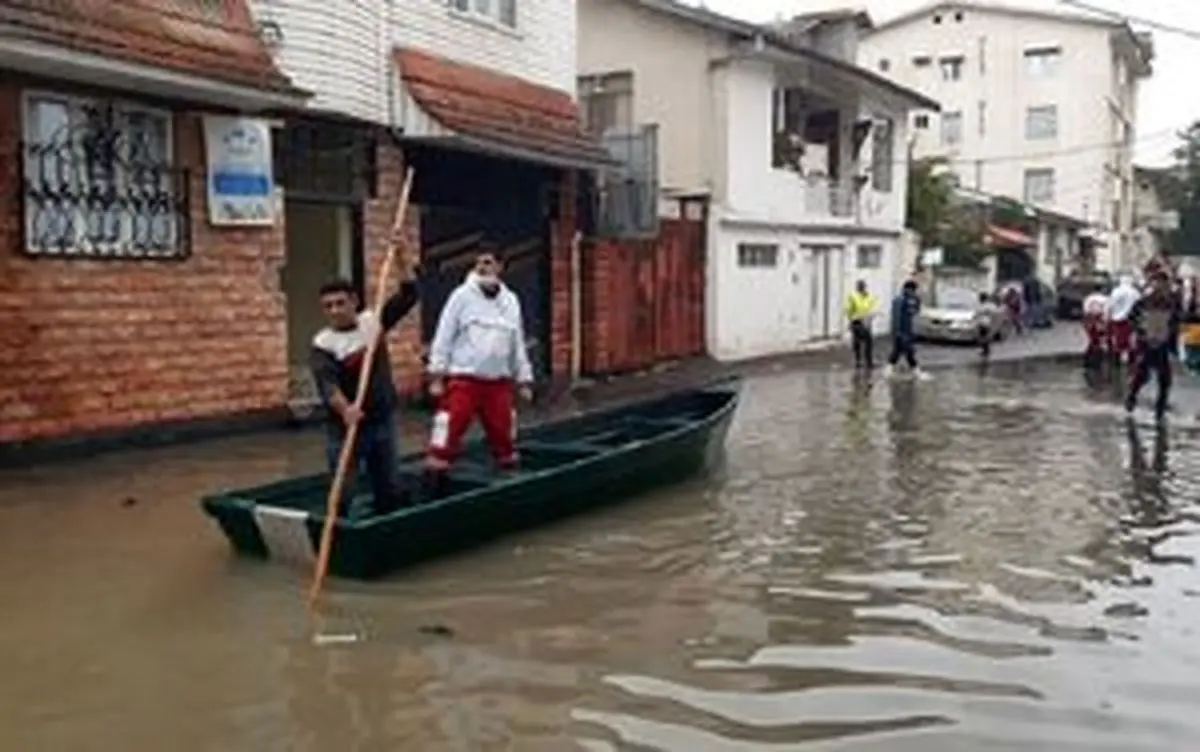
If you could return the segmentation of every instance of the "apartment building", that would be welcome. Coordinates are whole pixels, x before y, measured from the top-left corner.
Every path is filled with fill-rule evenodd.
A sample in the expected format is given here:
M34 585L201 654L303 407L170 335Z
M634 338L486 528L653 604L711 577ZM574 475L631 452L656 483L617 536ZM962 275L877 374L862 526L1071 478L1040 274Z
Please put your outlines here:
M915 114L909 147L914 157L945 157L963 187L1008 197L1088 223L1097 266L1116 270L1130 265L1133 252L1134 148L1137 141L1156 135L1137 132L1138 85L1152 74L1153 46L1148 34L1135 33L1128 25L1079 12L979 2L935 2L880 24L860 44L860 63L941 102L943 112Z

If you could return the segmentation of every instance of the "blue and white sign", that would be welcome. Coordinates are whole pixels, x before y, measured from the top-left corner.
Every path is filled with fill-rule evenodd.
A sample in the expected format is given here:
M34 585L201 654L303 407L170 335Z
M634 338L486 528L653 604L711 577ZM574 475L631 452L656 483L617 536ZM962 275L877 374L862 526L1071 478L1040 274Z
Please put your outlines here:
M219 116L205 116L204 122L207 168L207 195L210 223L215 226L273 226L276 220L276 209L270 124L266 120Z

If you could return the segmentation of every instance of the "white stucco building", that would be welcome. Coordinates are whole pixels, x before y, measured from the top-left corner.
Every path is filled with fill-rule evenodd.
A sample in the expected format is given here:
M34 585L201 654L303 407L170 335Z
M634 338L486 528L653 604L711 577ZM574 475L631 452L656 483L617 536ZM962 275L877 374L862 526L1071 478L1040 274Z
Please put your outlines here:
M1095 251L1098 266L1114 270L1129 265L1134 198L1133 153L1137 135L1137 101L1139 82L1150 75L1153 50L1148 35L1134 33L1126 24L1044 4L1040 7L962 0L933 3L878 25L860 44L859 63L942 102L942 114L916 114L913 150L916 157L940 156L949 159L962 185L992 194L1007 196L1084 221L1094 227L1102 246Z
M718 359L733 360L791 351L839 339L845 331L843 304L855 280L864 279L885 302L905 272L898 253L904 219L907 173L904 151L910 110L938 107L935 101L854 65L854 48L860 28L870 23L862 14L836 13L797 18L784 29L771 31L670 0L579 0L579 50L580 102L594 130L605 134L654 126L657 132L657 183L661 194L709 196L706 326L709 353ZM882 315L876 326L889 325Z

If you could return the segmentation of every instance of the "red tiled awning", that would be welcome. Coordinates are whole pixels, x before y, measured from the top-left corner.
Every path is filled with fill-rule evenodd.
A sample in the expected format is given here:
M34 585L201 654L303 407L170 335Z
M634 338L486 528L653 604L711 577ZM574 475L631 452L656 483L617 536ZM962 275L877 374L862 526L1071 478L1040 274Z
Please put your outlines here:
M990 246L1011 247L1028 247L1036 245L1036 241L1026 233L1013 229L989 224L984 235L985 243Z
M411 125L406 127L406 136L433 140L553 165L585 169L612 166L618 164L598 141L583 131L577 108L570 94L480 67L454 61L411 48L397 48L395 60L405 92L417 108L437 125L437 132L414 133Z
M220 0L216 2L189 0L9 0L0 4L0 51L31 43L103 57L108 60L159 69L214 82L303 97L303 95L277 67L257 34L246 0Z

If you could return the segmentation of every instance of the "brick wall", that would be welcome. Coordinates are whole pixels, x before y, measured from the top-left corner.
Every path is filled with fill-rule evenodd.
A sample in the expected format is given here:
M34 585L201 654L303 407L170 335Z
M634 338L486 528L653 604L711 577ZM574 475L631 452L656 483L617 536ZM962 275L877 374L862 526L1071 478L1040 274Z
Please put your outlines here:
M404 179L405 167L401 150L394 144L385 140L378 146L377 157L378 182L375 200L367 201L363 208L363 247L367 274L365 294L369 306L373 305L380 271L391 243L396 211ZM420 305L389 334L388 341L394 377L401 394L417 393L422 387L421 336ZM410 204L400 248L393 266L392 280L389 284L389 294L413 262L408 254L420 254L419 211L417 206Z
M202 137L198 115L181 113L175 116L176 159L191 170L192 257L186 261L104 261L40 259L23 256L18 177L20 122L20 89L0 84L0 443L65 436L165 422L230 415L281 407L287 399L285 312L278 271L284 252L283 229L221 230L208 227L205 202Z
M558 216L553 226L551 256L551 370L553 379L569 378L572 346L571 337L571 245L577 229L576 204L577 178L574 173L567 172L562 179L559 192Z

